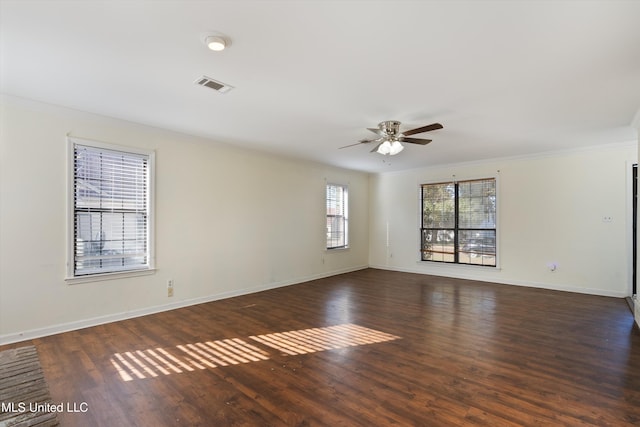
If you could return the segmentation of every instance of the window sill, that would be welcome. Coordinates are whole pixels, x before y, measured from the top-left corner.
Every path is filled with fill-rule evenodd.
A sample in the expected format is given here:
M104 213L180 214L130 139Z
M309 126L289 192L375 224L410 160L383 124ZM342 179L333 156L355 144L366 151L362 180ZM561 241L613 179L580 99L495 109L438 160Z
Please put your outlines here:
M329 248L325 248L325 252L329 253L330 252L336 252L349 251L351 247L347 246L345 247Z
M443 262L427 261L421 260L417 260L416 264L424 266L428 266L437 269L471 269L481 271L493 272L497 271L501 271L501 267L499 265L495 266L474 264L468 264Z
M103 281L110 280L120 279L132 277L143 276L155 274L156 269L153 268L149 269L120 272L105 273L86 275L87 276L67 277L64 279L67 284L71 285L83 283Z

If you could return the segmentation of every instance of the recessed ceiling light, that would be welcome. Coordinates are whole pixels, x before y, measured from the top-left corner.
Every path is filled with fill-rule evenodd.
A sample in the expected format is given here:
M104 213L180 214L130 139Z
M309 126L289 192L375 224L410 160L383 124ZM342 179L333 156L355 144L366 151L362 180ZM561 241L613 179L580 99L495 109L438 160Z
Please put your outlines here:
M230 44L228 40L224 37L217 35L210 35L205 38L205 43L207 47L211 50L216 51L222 51Z

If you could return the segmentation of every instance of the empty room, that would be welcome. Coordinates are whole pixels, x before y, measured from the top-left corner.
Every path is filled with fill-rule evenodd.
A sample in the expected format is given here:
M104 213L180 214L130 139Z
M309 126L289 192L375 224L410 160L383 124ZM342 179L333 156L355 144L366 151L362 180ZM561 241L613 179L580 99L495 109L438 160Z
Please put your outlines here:
M640 122L640 1L412 1L0 0L0 426L613 426L640 425L640 305L637 301L637 171Z

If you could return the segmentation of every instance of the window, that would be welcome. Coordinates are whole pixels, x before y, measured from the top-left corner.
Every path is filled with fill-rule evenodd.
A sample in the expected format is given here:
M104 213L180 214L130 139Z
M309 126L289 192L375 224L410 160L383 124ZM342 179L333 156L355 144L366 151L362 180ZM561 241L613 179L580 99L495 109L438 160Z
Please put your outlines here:
M326 187L326 226L327 240L326 249L348 248L348 186L329 184Z
M421 252L423 261L430 261L489 266L496 267L496 178L421 185L422 213L421 238Z
M153 153L137 151L124 151L104 144L70 141L73 159L72 164L72 197L71 240L69 270L69 278L85 277L97 274L148 270L152 269L151 244L151 183L153 160Z

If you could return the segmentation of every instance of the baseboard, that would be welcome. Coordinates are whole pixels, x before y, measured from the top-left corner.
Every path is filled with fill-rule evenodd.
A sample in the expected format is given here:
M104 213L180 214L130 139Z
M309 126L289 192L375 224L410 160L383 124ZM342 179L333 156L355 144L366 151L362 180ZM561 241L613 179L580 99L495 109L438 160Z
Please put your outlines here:
M0 345L10 344L90 327L172 310L199 304L211 302L258 292L302 283L368 268L368 264L339 270L301 277L294 279L255 286L191 299L183 300L172 303L149 307L126 312L117 313L55 325L14 333L0 335Z
M493 275L489 277L484 277L480 274L466 273L452 273L448 270L446 273L431 270L426 272L424 269L417 269L398 268L386 266L374 265L370 265L371 268L428 275L478 281L508 285L529 287L543 289L594 295L621 298L628 296L625 292L602 290L604 289L586 288L569 284L552 284L528 281L514 281L497 278Z

